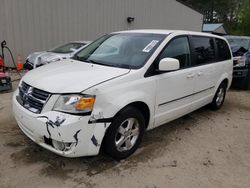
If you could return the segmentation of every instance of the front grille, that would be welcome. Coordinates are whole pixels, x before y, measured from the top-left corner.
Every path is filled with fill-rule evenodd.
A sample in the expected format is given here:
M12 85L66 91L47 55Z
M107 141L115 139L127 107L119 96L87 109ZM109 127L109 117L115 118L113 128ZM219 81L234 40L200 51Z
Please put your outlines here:
M19 94L17 97L17 101L25 108L35 113L41 113L42 109L50 95L51 94L47 92L33 87L24 82L22 82L19 88Z

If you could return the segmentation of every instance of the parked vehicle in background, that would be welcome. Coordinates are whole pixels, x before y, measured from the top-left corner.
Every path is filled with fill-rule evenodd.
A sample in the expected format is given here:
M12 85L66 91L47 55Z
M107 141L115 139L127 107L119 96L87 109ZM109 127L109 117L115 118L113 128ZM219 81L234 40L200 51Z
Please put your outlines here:
M233 64L232 55L228 43L224 38L210 34L196 32L161 30L133 30L111 33L100 38L90 44L79 52L71 60L65 60L30 71L22 79L13 97L13 111L18 124L22 131L35 142L47 149L60 155L68 157L75 157L93 155L97 155L101 148L108 154L116 159L122 159L131 155L138 147L145 131L159 126L193 111L209 103L212 109L220 109L223 104L227 90L230 86L232 78Z
M228 41L231 47L233 53L234 59L233 82L233 86L235 86L244 89L250 89L250 37L240 36L225 36L225 37Z
M24 65L24 68L29 70L54 62L59 61L63 59L67 59L74 56L74 54L75 54L81 50L88 44L91 42L89 41L76 41L68 43L56 47L50 50L46 51L39 52L35 52L29 55L26 59L26 61Z

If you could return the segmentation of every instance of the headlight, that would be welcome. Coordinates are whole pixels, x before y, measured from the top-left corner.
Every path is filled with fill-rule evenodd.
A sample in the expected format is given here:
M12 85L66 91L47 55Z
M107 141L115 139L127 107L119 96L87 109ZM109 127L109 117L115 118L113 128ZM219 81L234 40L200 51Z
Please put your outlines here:
M91 95L84 95L73 94L69 95L61 95L58 99L56 103L53 108L53 110L58 111L69 113L77 114L90 113L92 110L94 106L95 100L95 96Z
M234 58L234 65L237 67L241 67L246 65L246 57L242 56L244 57L238 57Z

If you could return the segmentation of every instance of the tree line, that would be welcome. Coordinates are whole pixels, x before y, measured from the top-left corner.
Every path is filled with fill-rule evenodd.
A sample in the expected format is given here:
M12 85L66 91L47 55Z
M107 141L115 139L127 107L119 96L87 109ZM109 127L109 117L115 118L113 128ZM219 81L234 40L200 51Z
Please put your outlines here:
M195 9L200 11L204 16L204 23L224 23L224 25L226 29L229 34L242 35L246 35L250 36L250 0L195 0L181 0L184 2L189 5Z

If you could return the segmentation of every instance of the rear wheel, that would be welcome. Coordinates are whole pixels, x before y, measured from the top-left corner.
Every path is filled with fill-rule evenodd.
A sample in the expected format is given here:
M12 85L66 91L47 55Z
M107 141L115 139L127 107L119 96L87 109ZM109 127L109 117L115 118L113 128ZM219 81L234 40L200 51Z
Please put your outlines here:
M213 110L217 110L221 108L224 102L226 93L227 86L225 82L222 82L217 90L212 102L210 105Z
M137 109L133 107L127 107L121 111L114 119L107 132L104 138L103 145L104 152L106 153L115 159L120 160L125 158L133 154L138 147L142 139L145 129L145 121L144 117L141 112Z

